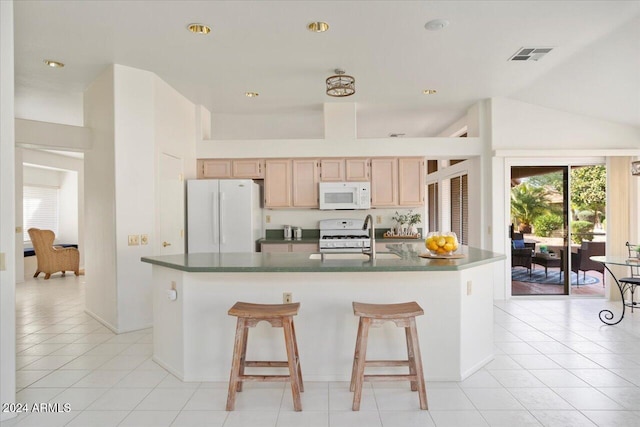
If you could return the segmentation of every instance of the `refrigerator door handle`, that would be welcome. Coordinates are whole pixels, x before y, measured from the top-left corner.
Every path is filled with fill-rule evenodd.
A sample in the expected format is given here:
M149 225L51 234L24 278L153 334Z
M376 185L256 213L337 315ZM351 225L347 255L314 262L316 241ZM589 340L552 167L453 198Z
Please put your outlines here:
M219 219L220 227L220 241L221 245L226 243L225 234L224 221L223 223L224 213L224 207L225 193L220 191L219 196L219 203L220 221Z

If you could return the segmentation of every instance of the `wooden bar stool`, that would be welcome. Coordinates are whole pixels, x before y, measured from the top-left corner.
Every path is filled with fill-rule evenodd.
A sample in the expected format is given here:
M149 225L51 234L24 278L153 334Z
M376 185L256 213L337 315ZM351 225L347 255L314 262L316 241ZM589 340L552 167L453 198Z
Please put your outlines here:
M350 389L354 394L352 410L359 411L363 385L363 381L411 381L411 391L418 391L421 409L428 409L422 362L418 339L415 317L424 314L422 308L415 302L392 304L369 304L353 302L354 315L359 316L359 323L354 357ZM406 341L408 356L408 360L384 360L366 361L366 355L369 327L378 327L389 321L394 322L396 326L405 328ZM404 374L364 375L365 367L388 367L390 366L408 366L410 373Z
M236 393L242 391L242 385L244 381L257 381L262 382L269 381L290 382L293 396L294 410L302 411L300 392L304 390L293 318L298 312L300 303L280 304L255 304L243 302L238 302L228 311L229 315L238 317L237 323L226 411L234 410ZM287 361L246 361L246 354L248 335L248 329L255 326L261 321L267 321L274 327L283 327L287 357ZM288 367L290 375L244 375L244 367Z

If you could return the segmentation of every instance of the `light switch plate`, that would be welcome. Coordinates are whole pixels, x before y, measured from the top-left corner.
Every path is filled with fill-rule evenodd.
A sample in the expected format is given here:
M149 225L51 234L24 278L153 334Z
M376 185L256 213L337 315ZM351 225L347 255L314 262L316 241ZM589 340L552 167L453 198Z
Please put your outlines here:
M5 253L0 253L0 271L4 271L6 270L5 261Z
M147 245L148 243L148 235L146 234L141 234L140 237L140 244L143 245Z
M22 226L19 226L15 227L15 233L18 234L22 234L23 232L23 228Z

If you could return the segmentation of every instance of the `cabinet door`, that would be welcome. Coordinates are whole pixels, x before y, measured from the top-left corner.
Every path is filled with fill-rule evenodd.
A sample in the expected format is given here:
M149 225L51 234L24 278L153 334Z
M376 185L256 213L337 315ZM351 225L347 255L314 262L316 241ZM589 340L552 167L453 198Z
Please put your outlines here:
M261 246L261 252L291 252L291 244L279 243L271 243L273 244L266 243L262 243Z
M315 208L319 207L318 192L318 160L314 159L297 159L292 161L293 169L293 207L306 207Z
M306 243L300 243L298 244L293 244L291 245L292 249L292 252L303 252L318 253L319 251L319 246L318 244Z
M260 179L264 178L264 159L242 159L240 160L233 160L233 177L241 179Z
M399 158L398 163L399 206L424 206L425 173L425 163L424 158L415 157L409 158Z
M397 161L397 158L373 158L371 161L371 207L390 207L398 205Z
M338 182L345 181L345 159L321 159L320 162L320 182Z
M265 180L264 184L265 200L265 207L271 208L286 207L291 207L291 161L288 159L269 159L265 161Z
M370 181L370 159L356 158L348 158L345 160L346 172L346 181Z
M202 159L198 161L198 178L232 178L232 172L231 165L232 161L229 159Z

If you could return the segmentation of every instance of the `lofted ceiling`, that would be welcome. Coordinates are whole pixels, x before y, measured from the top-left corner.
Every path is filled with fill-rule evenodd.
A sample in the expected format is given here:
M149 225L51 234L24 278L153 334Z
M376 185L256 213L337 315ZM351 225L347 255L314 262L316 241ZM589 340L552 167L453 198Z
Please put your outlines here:
M110 64L115 63L154 72L190 100L212 111L214 139L323 138L323 102L356 102L359 138L387 137L391 133L401 133L408 137L436 136L458 119L478 100L493 97L508 97L544 106L640 127L640 1L167 1L55 1L14 0L16 100L22 106L39 97L82 100L79 94ZM331 98L325 94L325 80L337 66L356 78L356 94L347 98ZM554 47L541 61L507 61L520 47ZM204 23L213 29L208 35L191 34L185 27L192 22ZM450 25L439 31L426 31L424 23L437 18L449 20ZM306 26L312 21L326 21L330 27L326 33L311 33ZM45 67L43 59L53 59L67 64L62 70ZM423 95L423 89L437 89L436 95ZM260 93L257 98L246 98L247 90Z

